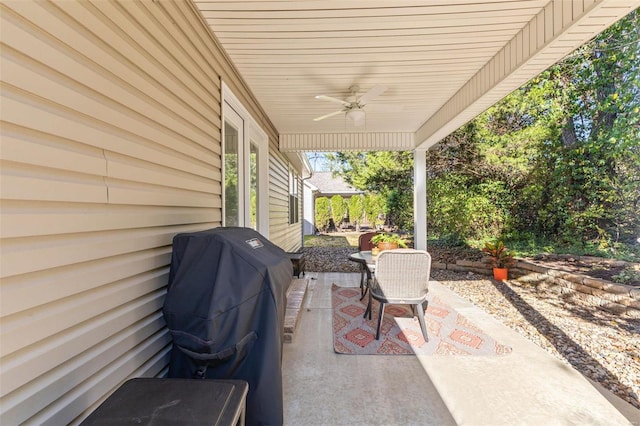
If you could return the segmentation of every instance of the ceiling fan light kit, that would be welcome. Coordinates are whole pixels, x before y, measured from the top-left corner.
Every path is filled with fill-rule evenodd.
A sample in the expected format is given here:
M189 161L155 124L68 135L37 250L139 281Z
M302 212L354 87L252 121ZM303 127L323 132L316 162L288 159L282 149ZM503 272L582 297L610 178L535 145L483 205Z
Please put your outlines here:
M365 111L363 109L359 108L353 108L355 109L351 109L346 112L346 117L354 121L354 122L358 122L364 119L365 115Z

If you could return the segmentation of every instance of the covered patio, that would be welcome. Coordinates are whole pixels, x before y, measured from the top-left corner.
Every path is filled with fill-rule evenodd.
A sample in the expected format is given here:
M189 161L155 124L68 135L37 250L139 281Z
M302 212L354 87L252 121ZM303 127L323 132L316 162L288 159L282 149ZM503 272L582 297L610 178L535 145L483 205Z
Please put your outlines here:
M247 8L203 0L195 3L279 131L280 152L404 150L414 152L414 210L415 248L427 248L425 152L434 144L593 37L616 19L638 7L640 2L524 1L383 2L346 3L337 1L252 4ZM515 349L509 357L403 357L340 355L332 352L330 284L357 286L358 275L321 272L311 283L294 342L285 346L285 419L290 424L619 424L639 421L637 410L622 403L626 418L587 379L436 282L434 290L491 333L501 337ZM353 106L339 103L380 87L386 89L363 109L364 120L354 121L348 111Z
M301 187L310 174L305 151L401 150L414 152L415 247L427 247L425 151L491 105L640 6L640 0L398 0L225 1L221 0L61 1L0 1L2 90L0 194L0 424L78 424L129 378L166 376L172 344L162 313L168 282L174 235L233 225L252 227L285 251L297 251L303 244ZM625 419L575 372L551 360L474 308L441 291L488 331L503 337L518 352L498 365L491 359L393 358L402 374L386 369L385 357L338 356L331 351L327 297L331 282L355 286L357 276L322 274L312 283L295 342L285 348L286 416L287 424L450 424L539 423L539 412L555 410L560 404L569 414L557 423L624 424ZM393 399L379 403L385 387Z
M634 425L640 418L638 410L602 388L479 308L466 301L439 282L430 282L430 291L496 339L512 348L513 352L504 356L347 355L334 352L332 338L331 284L357 288L359 284L359 273L311 273L309 289L293 342L285 345L284 363L285 423L290 425L365 424L388 425L528 425L551 424L580 425Z

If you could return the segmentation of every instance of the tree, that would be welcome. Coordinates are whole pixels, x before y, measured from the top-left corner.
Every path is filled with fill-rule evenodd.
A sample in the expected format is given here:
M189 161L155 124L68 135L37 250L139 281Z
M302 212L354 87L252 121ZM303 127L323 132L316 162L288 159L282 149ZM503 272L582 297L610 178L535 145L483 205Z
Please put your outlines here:
M333 162L335 172L341 176L347 183L360 190L381 194L386 200L386 217L388 225L396 225L403 228L413 225L413 156L411 152L394 152L371 152L367 153L357 152L336 153L327 157Z
M385 222L377 220L380 216L384 217L384 213L386 210L386 205L384 197L378 194L371 193L367 193L365 197L364 203L365 213L365 217L367 221L371 226L375 228L377 224L382 224Z
M640 11L635 11L556 65L547 70L447 137L427 152L427 208L430 233L460 239L485 239L490 237L531 236L586 245L596 244L601 248L614 247L616 242L633 243L640 235L640 130ZM374 153L345 153L332 156L336 170L347 182L360 189L379 193L384 199L388 224L408 225L412 217L413 165L411 152L378 152ZM371 217L370 206L366 203L366 217Z
M357 224L361 224L364 217L365 206L364 197L363 195L355 195L350 198L348 208L348 212L351 223Z
M565 112L558 129L559 137L552 139L543 148L543 155L539 156L536 178L541 184L540 229L545 233L558 235L569 241L578 237L581 242L598 241L603 248L617 241L633 242L640 234L640 218L637 212L640 206L640 80L638 54L640 45L639 38L640 14L635 11L550 70L549 80L556 86L557 97L562 102L561 110Z
M640 181L639 68L638 15L637 10L557 65L544 72L445 139L427 153L428 175L428 209L430 230L467 239L502 234L534 235L586 244L594 241L605 247L616 241L632 242L639 236Z
M331 218L330 200L326 197L318 197L315 201L315 225L318 229L322 231L326 231L329 226L329 222Z
M331 210L331 214L335 225L338 226L342 221L345 217L347 212L346 205L345 201L343 197L339 195L335 195L330 198Z

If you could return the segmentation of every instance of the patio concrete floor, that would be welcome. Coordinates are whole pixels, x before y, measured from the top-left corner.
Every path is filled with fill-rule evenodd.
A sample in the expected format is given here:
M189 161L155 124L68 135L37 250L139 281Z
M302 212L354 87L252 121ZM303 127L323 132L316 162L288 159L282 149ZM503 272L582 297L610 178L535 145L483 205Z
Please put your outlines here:
M640 425L640 411L595 384L536 345L438 283L433 281L429 289L498 341L513 348L513 352L505 356L424 356L343 355L333 352L330 284L358 287L360 274L342 273L311 273L307 294L292 344L285 344L283 366L284 394L284 417L286 425L549 425Z

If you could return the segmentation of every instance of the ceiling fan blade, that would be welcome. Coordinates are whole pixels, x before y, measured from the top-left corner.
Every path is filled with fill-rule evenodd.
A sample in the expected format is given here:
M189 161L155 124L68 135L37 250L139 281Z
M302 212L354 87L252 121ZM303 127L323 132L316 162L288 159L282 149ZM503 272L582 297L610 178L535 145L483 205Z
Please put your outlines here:
M388 112L390 113L395 112L399 112L403 111L403 106L399 105L389 104L370 104L366 107L368 111L375 112Z
M383 93L388 89L386 88L388 87L379 85L372 88L358 99L359 102L365 104L372 99L377 97Z
M350 106L350 103L346 101L336 98L324 95L319 95L315 96L316 99L325 100L332 102L341 104L345 106Z
M338 114L343 113L343 110L339 110L319 117L313 119L313 121L318 121L334 116Z

